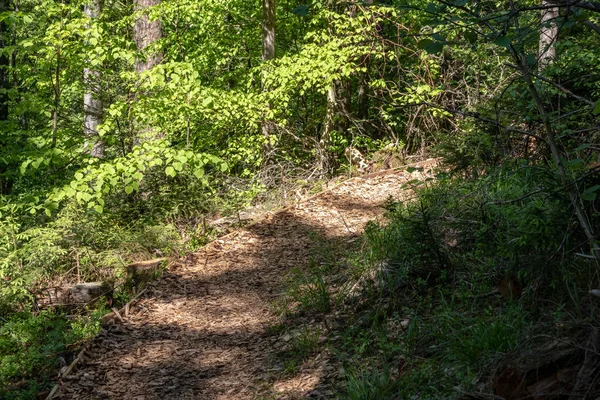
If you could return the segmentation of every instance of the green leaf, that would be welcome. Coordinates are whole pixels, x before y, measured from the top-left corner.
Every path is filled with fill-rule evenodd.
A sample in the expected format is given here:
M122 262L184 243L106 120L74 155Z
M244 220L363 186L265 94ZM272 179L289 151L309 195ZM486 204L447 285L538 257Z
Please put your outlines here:
M509 48L511 41L509 37L505 36L501 36L494 41L495 44L502 47Z
M412 173L416 171L420 171L424 170L421 168L412 167L408 167L406 171L409 173Z
M204 169L200 168L196 168L193 173L195 177L199 179L204 176Z
M132 186L126 186L125 189L126 194L131 194L133 191L134 190Z
M168 166L165 170L166 175L171 176L169 177L174 177L176 176L176 172L174 168L170 166Z
M96 205L95 207L94 205L94 210L98 213L100 214L103 213L103 207L100 205Z
M466 5L468 2L468 0L455 0L453 4L458 7L462 7Z
M444 43L446 42L446 38L442 35L438 33L433 33L432 36L434 40Z
M212 108L214 104L214 100L211 96L207 97L202 101L202 105L205 107L210 108Z
M570 160L568 163L569 166L574 167L581 166L584 162L585 161L579 158L577 158Z
M596 198L598 190L600 190L600 185L596 185L589 188L582 193L581 198L584 200L588 201L592 201Z
M594 115L596 115L600 114L600 98L595 104L592 112L593 112Z
M306 17L308 14L308 6L303 4L294 8L292 11L293 14L303 17Z
M220 168L222 172L226 172L228 168L228 167L227 163L223 162L220 164Z
M423 39L425 40L420 41L417 46L422 49L424 49L427 53L432 54L439 54L443 49L444 43L437 41L436 41L429 39Z
M179 172L182 171L183 167L183 164L180 162L174 162L173 165L174 169Z

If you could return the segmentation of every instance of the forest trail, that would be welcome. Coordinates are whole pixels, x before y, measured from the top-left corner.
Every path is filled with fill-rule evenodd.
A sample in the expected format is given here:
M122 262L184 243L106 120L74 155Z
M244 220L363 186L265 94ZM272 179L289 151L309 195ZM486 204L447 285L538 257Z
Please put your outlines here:
M265 328L278 320L271 304L283 293L287 274L294 267L301 268L307 264L313 251L325 241L335 245L359 250L362 242L357 240L367 222L381 217L384 211L382 205L389 196L398 199L408 191L401 186L409 180L422 177L420 172L397 171L368 177L354 178L293 206L266 216L263 220L211 243L189 257L187 262L173 265L159 280L153 282L124 322L111 325L102 331L89 347L77 371L65 379L57 397L65 399L253 399L330 398L338 368L326 356L304 366L292 376L283 374L283 361L277 354L286 340L286 331L271 333ZM430 167L432 161L426 161L421 166Z

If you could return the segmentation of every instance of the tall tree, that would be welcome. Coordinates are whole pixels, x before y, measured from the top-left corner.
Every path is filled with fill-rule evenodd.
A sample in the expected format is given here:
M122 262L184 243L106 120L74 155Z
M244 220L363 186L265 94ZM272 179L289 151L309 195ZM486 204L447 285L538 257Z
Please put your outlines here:
M144 52L148 46L162 37L162 29L160 20L150 20L148 13L149 8L160 4L160 0L134 0L134 9L142 13L136 21L134 27L134 38L138 51ZM137 72L142 72L152 68L162 60L162 52L158 51L151 54L143 54L136 62L135 68Z
M327 173L330 166L330 158L327 150L330 144L332 133L335 129L335 121L337 104L337 100L335 82L332 82L331 86L327 91L327 110L326 112L325 121L321 135L317 144L316 152L317 158L317 166L322 173Z
M558 26L556 22L559 15L559 8L552 6L551 2L547 0L543 0L542 3L543 8L541 12L541 25L538 49L538 66L540 71L553 62L556 56L556 50L554 45L558 36Z
M262 61L272 60L275 56L275 8L275 0L263 0L263 15L262 38Z
M161 51L148 52L147 48L153 43L162 37L162 28L160 20L157 19L151 20L148 14L149 8L153 7L160 4L160 0L134 0L134 11L141 13L136 21L133 30L135 43L140 54L136 60L135 65L136 72L140 74L151 69L162 61L163 55ZM134 144L139 144L141 136L157 137L156 133L150 126L138 126L138 133L134 137Z
M84 96L84 135L86 139L86 148L88 148L91 156L99 158L104 157L104 144L98 134L97 128L102 123L103 104L99 94L100 75L98 71L87 66L84 70L84 82L86 89ZM84 5L84 12L86 16L90 21L98 17L101 7L100 0L93 0L88 4Z
M262 36L262 61L264 62L275 58L275 21L276 17L275 8L276 10L275 0L263 0L263 13ZM265 159L268 161L271 156L272 150L270 139L274 129L274 123L266 118L262 123L262 133L265 138L265 144L263 150L265 154ZM262 90L266 90L263 77ZM272 107L269 103L269 109Z
M9 69L9 58L5 51L6 47L9 45L8 40L9 31L6 23L3 19L0 23L0 46L2 50L0 54L0 88L3 89L0 93L0 122L7 121L9 115L8 100L9 100L7 92L10 88ZM9 184L3 178L4 173L6 172L4 168L0 168L0 194L3 194L8 191ZM8 0L0 0L0 13L7 11L9 8Z

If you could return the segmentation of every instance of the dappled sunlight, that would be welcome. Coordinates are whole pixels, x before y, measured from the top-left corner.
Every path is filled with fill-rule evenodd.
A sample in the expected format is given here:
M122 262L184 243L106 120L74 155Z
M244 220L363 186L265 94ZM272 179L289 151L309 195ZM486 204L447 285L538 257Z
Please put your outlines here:
M403 192L402 183L408 179L401 172L377 177L370 180L354 179L334 189L277 213L268 215L262 220L205 246L184 263L176 263L157 281L150 283L146 293L123 323L111 326L95 340L81 369L63 388L64 398L98 398L86 389L93 385L102 396L133 398L171 398L248 399L256 396L273 394L281 398L292 398L301 394L330 392L337 375L334 360L320 349L315 355L298 361L291 371L287 354L291 351L309 354L320 348L320 330L291 333L295 328L294 322L276 329L278 317L273 304L281 299L289 272L294 268L304 268L316 257L329 256L333 248L354 247L354 238L361 233L365 223L383 214L382 202L389 196L398 196Z

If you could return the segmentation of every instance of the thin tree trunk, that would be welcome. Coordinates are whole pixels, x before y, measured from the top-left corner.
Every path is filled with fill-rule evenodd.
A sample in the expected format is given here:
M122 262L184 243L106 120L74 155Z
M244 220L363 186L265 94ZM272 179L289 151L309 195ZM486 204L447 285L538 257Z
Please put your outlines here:
M60 86L60 72L61 54L61 50L58 46L56 56L56 66L54 72L54 96L52 118L52 148L56 147L57 140L58 120L58 111L60 104L61 87Z
M3 90L0 96L0 121L7 121L9 116L9 107L8 103L9 99L8 95L8 91L11 87L9 77L9 57L4 53L4 49L7 47L8 27L6 23L3 20L0 24L0 45L3 51L0 57L0 86ZM7 171L3 168L0 168L0 194L7 194L9 186L8 181L5 181L2 175ZM9 10L8 0L0 0L0 12L4 12Z
M150 20L147 13L148 8L160 4L160 0L134 0L134 7L135 11L141 11L142 15L136 21L134 27L134 40L137 46L138 51L144 52L148 46L162 37L162 28L159 20ZM152 54L145 54L136 61L135 68L136 72L140 73L151 69L156 65L160 63L162 59L162 52L159 51Z
M100 76L99 72L90 68L84 68L84 82L86 89L84 96L84 134L86 141L86 148L90 150L90 155L99 158L104 158L104 144L98 134L98 126L102 123L103 104L98 95L99 91L98 84L100 80ZM91 20L98 17L101 8L99 0L95 0L90 4L84 6L84 12L87 18Z
M555 43L558 36L558 26L556 21L559 16L559 8L557 7L547 8L541 10L541 24L538 51L538 68L540 72L553 62L556 57ZM541 4L545 7L550 7L551 3L547 0L543 0Z
M133 31L135 43L140 54L135 63L135 71L140 74L151 69L162 61L162 51L148 52L147 48L153 43L162 37L162 28L160 20L150 20L148 13L149 8L160 4L160 0L134 0L134 10L141 13L140 17L136 20ZM156 138L161 137L149 126L140 126L135 120L133 123L136 133L133 138L133 144L138 146L141 142L143 137L152 138Z
M317 163L319 170L323 173L327 173L329 170L330 158L327 149L331 142L331 136L335 128L336 102L337 102L336 95L335 83L333 83L327 92L327 107L325 123L319 142L317 144Z
M276 9L275 0L263 0L263 14L262 37L262 61L264 62L275 58L275 27ZM265 141L263 148L265 163L269 163L273 152L273 147L271 143L271 137L274 132L275 127L273 122L265 118L262 123L262 131ZM262 83L262 90L266 91L265 83L265 78L263 74ZM269 104L267 108L271 109L273 105ZM266 72L262 71L264 75Z
M3 51L0 57L0 86L3 90L0 96L0 120L5 121L8 119L9 110L8 105L8 96L7 92L10 88L9 71L9 56ZM3 20L0 24L0 46L3 50L8 46L7 39L9 36L8 28L6 22ZM0 12L4 12L9 10L9 4L8 0L0 0Z
M275 0L263 0L263 16L262 39L262 60L267 61L273 59L275 56L275 11L276 9Z

